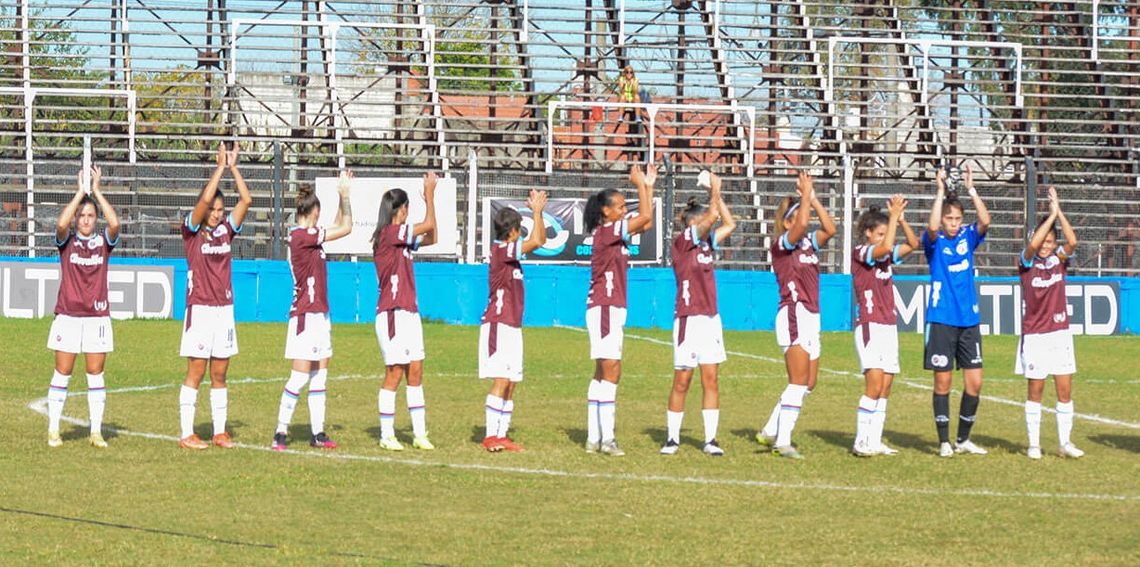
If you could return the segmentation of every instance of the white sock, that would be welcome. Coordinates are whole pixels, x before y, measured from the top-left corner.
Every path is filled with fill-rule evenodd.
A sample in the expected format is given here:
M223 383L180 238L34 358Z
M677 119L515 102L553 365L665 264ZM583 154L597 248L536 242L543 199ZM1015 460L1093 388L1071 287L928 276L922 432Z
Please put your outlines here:
M887 412L888 398L878 398L876 411L873 416L873 426L871 432L870 442L872 447L882 447L882 438Z
M64 375L55 371L51 380L47 397L48 402L49 424L49 431L54 432L59 432L63 408L67 397L67 391L70 378L70 375Z
M603 443L614 440L615 436L616 408L616 400L617 384L604 380L600 380L598 388L599 394L598 409L601 438Z
M855 441L857 446L870 447L870 444L873 439L874 418L877 407L877 401L863 394L859 399L857 411L857 421Z
M423 386L406 386L406 401L409 412L413 430L414 437L419 438L427 436L426 423L426 413Z
M800 412L807 389L804 385L788 384L781 397L777 431L775 446L780 447L786 447L791 445L791 436Z
M775 438L777 433L778 425L778 421L781 405L779 399L773 409L768 420L761 431L764 436L771 438Z
M1062 447L1071 442L1071 434L1073 423L1074 403L1072 401L1065 403L1058 402L1056 405L1056 413L1059 443Z
M182 385L180 390L179 397L180 420L181 432L180 437L185 438L195 434L193 430L198 392L197 389Z
M106 396L104 377L104 373L94 374L87 374L88 390L87 398L88 397L90 428L91 433L101 433L102 424L104 415Z
M293 370L290 378L285 385L280 401L278 423L276 433L287 433L299 396L301 390L309 380L309 376L308 372Z
M666 414L667 430L667 441L669 440L674 441L679 443L679 436L681 429L683 420L684 412L675 412L667 410Z
M588 399L588 413L587 417L588 431L587 442L596 444L600 443L601 437L600 429L599 404L600 395L599 385L602 381L590 379L590 382L587 395Z
M719 408L716 409L702 409L702 415L704 423L705 437L705 442L706 444L716 439L719 423Z
M378 407L380 416L381 438L392 438L395 436L394 429L396 396L396 392L381 388L378 397Z
M502 412L498 427L497 436L501 438L506 438L511 424L514 404L513 400L506 400L503 405Z
M485 438L496 437L499 429L499 422L502 415L504 400L500 397L488 394L485 403Z
M213 424L213 434L217 435L225 433L228 414L228 389L224 387L220 388L212 388L210 391L211 412Z
M1040 428L1042 412L1042 403L1027 400L1024 405L1025 419L1027 430L1029 447L1040 447Z
M319 369L314 372L310 372L311 381L309 385L309 390L307 398L308 406L310 413L311 431L314 436L325 431L326 399L327 369Z

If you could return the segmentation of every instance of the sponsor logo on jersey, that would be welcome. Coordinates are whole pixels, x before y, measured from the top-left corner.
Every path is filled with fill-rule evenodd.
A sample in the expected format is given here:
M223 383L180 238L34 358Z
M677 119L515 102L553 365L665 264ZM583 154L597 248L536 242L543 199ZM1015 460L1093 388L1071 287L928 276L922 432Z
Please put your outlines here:
M69 259L70 263L80 266L96 266L104 264L104 257L100 254L88 257L84 257L75 252L70 254Z
M201 247L201 253L207 255L216 255L227 254L231 252L231 246L229 243L225 243L218 245L212 245L204 243Z
M1063 274L1056 273L1049 277L1050 278L1034 277L1031 281L1031 286L1035 288L1048 288L1058 283L1063 281L1064 277Z
M798 256L798 261L803 264L818 265L819 262L817 254L802 254Z
M964 258L959 262L952 264L948 266L948 272L953 273L963 272L970 269L970 262L968 258Z

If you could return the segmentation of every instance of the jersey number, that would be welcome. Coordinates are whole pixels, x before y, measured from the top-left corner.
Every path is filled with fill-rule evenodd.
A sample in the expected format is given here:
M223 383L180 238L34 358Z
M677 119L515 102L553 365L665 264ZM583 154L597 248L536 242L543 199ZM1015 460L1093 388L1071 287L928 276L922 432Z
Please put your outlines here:
M794 281L788 283L788 288L790 293L792 297L792 302L798 302L798 292Z
M874 306L873 295L872 290L866 290L864 293L864 297L866 301L866 308L868 314L873 313Z

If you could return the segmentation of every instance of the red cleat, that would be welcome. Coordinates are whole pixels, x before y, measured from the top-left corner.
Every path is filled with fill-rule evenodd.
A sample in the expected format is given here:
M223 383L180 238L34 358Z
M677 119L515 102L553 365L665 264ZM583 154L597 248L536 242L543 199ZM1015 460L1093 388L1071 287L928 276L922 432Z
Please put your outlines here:
M525 451L524 447L514 442L508 437L499 437L498 440L502 446L503 450L510 452L523 452Z
M223 432L212 437L212 444L223 449L233 449L235 446L228 432Z
M181 448L195 450L202 450L207 449L209 445L203 441L195 434L191 434L190 436L180 439L179 444Z
M489 437L485 437L482 443L483 447L489 452L499 452L505 449L501 439L490 435Z

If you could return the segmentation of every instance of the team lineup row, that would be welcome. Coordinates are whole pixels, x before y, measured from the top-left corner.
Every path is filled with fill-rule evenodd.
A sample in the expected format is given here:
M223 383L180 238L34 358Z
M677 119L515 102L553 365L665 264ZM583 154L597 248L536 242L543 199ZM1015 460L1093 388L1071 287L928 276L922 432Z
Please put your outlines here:
M933 410L941 457L987 452L970 440L982 384L982 346L974 278L974 250L984 242L991 218L967 168L962 183L977 214L976 222L964 223L964 205L942 169L927 225L919 237L904 218L908 203L900 194L889 199L885 209L872 204L858 219L852 263L856 308L854 340L866 387L858 403L854 455L864 457L897 453L881 441L891 384L900 367L891 268L921 246L930 268L931 291L926 307L924 365L934 376ZM188 268L186 307L180 350L188 368L179 396L182 448L201 450L210 446L193 432L199 386L208 372L215 447L235 446L226 430L228 398L226 376L230 359L238 353L231 279L231 243L239 234L253 198L239 168L239 149L220 146L216 169L181 228ZM107 447L101 432L106 395L103 368L113 340L107 297L108 260L121 235L118 217L100 190L101 169L92 166L90 194L82 182L58 218L55 241L60 252L61 285L47 347L55 351L55 368L48 394L49 446L62 445L59 426L77 354L85 354L92 446ZM701 374L705 454L724 455L717 441L719 416L718 367L726 359L714 271L716 251L736 227L716 175L703 171L697 183L708 192L707 204L691 198L682 211L671 251L677 287L673 331L674 377L666 414L666 437L661 454L678 451L685 398L696 369ZM788 383L755 439L780 457L801 459L791 439L802 404L816 385L820 358L819 251L836 233L835 222L815 194L811 176L800 173L795 194L783 197L775 213L770 254L779 289L775 339L784 352ZM378 397L381 448L394 451L405 449L395 435L396 391L403 381L416 449L429 450L423 384L424 345L413 268L414 251L436 241L435 174L423 176L424 219L410 223L407 192L397 188L383 194L371 242L379 289L375 331L386 369ZM587 391L587 452L623 456L615 437L616 398L620 380L630 238L651 229L656 167L631 167L629 180L638 197L638 211L629 212L622 191L610 189L591 194L584 211L592 249L586 320L595 371ZM288 232L288 259L294 281L285 352L293 367L282 392L272 448L284 451L295 406L307 385L313 448L334 449L338 445L325 433L325 392L332 353L325 242L348 236L354 223L349 197L353 176L346 170L338 180L339 207L331 226L318 226L321 204L310 186L301 187L296 198L296 225ZM1040 459L1041 404L1045 377L1055 376L1060 456L1079 457L1083 454L1070 440L1072 424L1071 378L1076 366L1064 292L1068 261L1078 241L1053 188L1049 189L1049 210L1030 237L1018 262L1024 300L1023 333L1017 355L1018 372L1029 380L1025 413L1031 458ZM531 190L527 202L535 223L524 239L521 213L508 207L495 214L488 276L490 290L479 333L479 377L491 381L485 404L486 429L482 446L489 452L524 450L509 436L516 387L523 379L522 318L525 300L521 259L545 243L545 191ZM962 369L964 384L955 443L950 444L950 392L953 369ZM228 171L233 178L239 198L228 215L219 184ZM103 233L95 231L100 211L107 222Z

